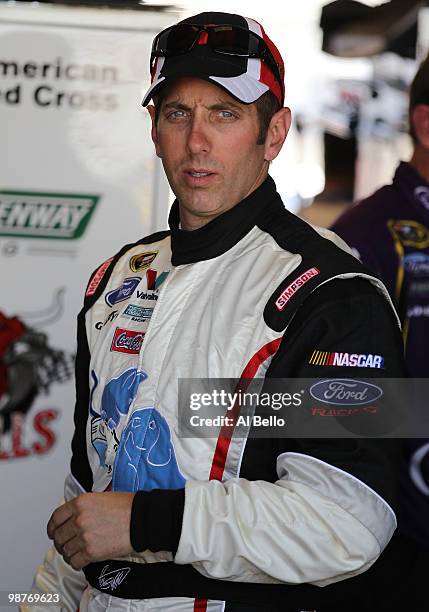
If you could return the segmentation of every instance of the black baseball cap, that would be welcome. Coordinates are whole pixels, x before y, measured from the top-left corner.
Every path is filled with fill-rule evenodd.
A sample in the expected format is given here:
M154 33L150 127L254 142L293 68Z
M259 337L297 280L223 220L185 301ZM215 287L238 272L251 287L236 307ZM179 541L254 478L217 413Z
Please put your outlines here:
M151 85L145 94L142 102L143 106L166 85L178 78L185 77L199 78L216 84L243 103L252 103L267 91L271 91L282 107L284 102L284 65L280 53L259 23L252 19L235 14L219 12L205 12L185 19L173 26L162 31L154 40L151 59Z

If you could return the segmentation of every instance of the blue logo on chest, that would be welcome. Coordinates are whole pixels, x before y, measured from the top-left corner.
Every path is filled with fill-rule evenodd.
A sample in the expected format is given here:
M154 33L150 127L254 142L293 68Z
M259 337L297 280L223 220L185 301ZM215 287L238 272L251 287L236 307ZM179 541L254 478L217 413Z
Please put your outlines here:
M160 489L176 489L184 487L186 481L180 472L176 459L170 431L167 421L154 407L144 407L135 409L121 435L113 466L112 479L112 491L130 491ZM116 436L115 431L118 427L122 418L128 414L129 410L137 395L139 385L148 377L146 373L135 368L130 368L117 377L110 380L103 389L101 400L101 412L99 416L92 406L92 397L98 384L98 377L92 372L94 384L91 395L92 435L92 442L99 456L101 465L105 465L107 438L102 428L110 430Z
M127 425L122 434L114 465L112 483L112 491L131 491L161 489L176 489L184 487L185 481L179 470L176 460L169 427L164 417L154 408L142 408L133 412Z
M108 292L105 297L105 300L108 306L112 307L115 304L130 298L136 288L141 281L141 277L130 277L125 279L120 287Z

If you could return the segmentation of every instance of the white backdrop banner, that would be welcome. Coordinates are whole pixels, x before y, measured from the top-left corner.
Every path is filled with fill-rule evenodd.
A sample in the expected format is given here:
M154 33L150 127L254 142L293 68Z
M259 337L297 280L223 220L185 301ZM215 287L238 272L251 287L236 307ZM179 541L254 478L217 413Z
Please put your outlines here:
M46 522L62 495L64 477L69 470L70 444L73 429L75 321L82 302L85 285L92 271L125 244L167 226L168 189L151 144L149 114L140 106L141 94L148 84L150 45L155 33L175 21L176 15L154 10L134 11L12 4L0 7L0 256L1 282L0 317L0 459L1 481L0 590L29 589L34 571L47 549Z

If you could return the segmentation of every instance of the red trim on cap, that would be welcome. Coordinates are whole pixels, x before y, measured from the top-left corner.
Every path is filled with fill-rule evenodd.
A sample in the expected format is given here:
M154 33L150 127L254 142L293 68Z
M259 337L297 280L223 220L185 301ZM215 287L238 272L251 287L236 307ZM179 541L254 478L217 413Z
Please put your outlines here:
M274 77L265 62L262 62L261 81L270 87L270 89L279 100L280 104L283 105L284 93L280 85ZM266 44L279 68L280 76L284 85L284 64L283 59L279 51L275 45L267 35L261 24L258 24L261 29L262 37ZM265 72L267 72L271 75L271 79L265 81Z
M206 45L208 41L208 32L204 31L203 30L200 34L198 41L198 45Z
M156 74L157 70L158 62L159 58L157 57L155 60L154 64L151 70L151 83L152 83Z
M279 84L268 65L264 62L260 61L261 64L260 81L261 82L268 86L270 90L273 94L277 98L280 105L282 105L282 101L283 95Z
M195 599L194 604L194 612L206 612L207 610L208 600L206 599Z
M220 431L215 450L211 469L209 479L222 480L226 462L227 455L235 426L240 410L239 402L236 402L233 407L228 416L233 419L233 426L223 426ZM282 338L277 338L260 348L249 361L245 367L241 375L235 391L245 391L256 374L259 368L263 362L276 353L280 345Z

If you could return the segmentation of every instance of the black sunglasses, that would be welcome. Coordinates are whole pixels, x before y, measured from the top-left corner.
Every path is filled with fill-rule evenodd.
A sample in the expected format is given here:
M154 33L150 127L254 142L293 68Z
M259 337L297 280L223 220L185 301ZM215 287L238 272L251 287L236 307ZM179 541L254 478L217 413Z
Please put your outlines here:
M169 57L189 53L200 39L201 32L207 33L207 43L212 51L219 54L251 58L257 58L265 62L280 85L283 96L284 94L284 87L281 68L274 59L265 41L253 32L242 27L228 24L222 25L211 25L205 26L194 24L179 24L168 28L159 33L154 40L151 53L151 72L153 72L156 58L161 57Z

